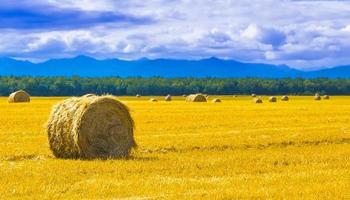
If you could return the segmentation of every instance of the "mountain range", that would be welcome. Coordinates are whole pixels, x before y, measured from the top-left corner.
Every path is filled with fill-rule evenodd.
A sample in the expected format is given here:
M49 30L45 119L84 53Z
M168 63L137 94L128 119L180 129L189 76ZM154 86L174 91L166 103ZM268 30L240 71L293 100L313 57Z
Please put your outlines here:
M312 71L305 71L297 70L285 65L275 65L259 63L245 63L232 60L224 60L213 57L207 59L197 60L149 59L145 58L137 60L130 61L115 59L98 60L87 56L78 56L73 58L57 59L53 59L39 63L34 63L27 61L18 60L6 57L0 58L0 76L69 76L92 77L110 77L114 76L125 77L152 77L156 76L163 77L207 77L230 78L242 78L246 77L269 78L297 78L295 77L308 78L324 77L327 78L350 78L350 65L346 66L340 66L324 69Z

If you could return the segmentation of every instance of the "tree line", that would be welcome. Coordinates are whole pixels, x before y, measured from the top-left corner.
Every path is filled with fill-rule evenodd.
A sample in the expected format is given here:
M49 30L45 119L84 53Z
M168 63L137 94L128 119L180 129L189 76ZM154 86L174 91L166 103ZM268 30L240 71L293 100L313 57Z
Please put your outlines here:
M345 95L350 94L350 79L329 79L325 78L309 79L298 78L294 79L289 78L281 79L242 78L162 78L158 77L150 78L121 78L117 77L97 78L67 77L0 77L0 96L6 96L15 91L21 89L25 90L34 96L79 96L88 93L122 95L134 95L138 94L145 95L180 95L200 92L201 93L221 95L234 95L232 94L242 95L254 93L264 95L279 95L283 94L298 95L311 95L316 93L334 95Z

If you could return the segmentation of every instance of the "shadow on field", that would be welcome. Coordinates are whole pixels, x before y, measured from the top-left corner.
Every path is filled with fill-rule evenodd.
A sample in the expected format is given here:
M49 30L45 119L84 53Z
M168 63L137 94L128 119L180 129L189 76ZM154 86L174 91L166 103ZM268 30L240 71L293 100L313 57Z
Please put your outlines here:
M132 156L124 158L116 158L96 159L84 159L64 158L55 158L54 156L48 155L26 154L28 155L19 155L9 156L2 158L0 158L0 161L7 161L11 162L22 161L35 161L51 159L63 160L67 160L78 161L76 160L83 161L109 161L113 160L118 161L156 161L160 159L157 157L148 157Z
M295 147L318 146L338 144L350 144L350 138L338 138L336 139L328 139L312 141L290 141L276 142L272 142L264 144L256 144L252 145L248 144L238 145L237 146L233 145L219 145L203 147L195 146L196 147L180 148L171 147L165 148L149 149L145 149L139 150L143 153L151 153L149 154L156 153L162 154L171 153L185 153L197 151L218 151L218 152L222 151L245 150L263 150L271 148L280 148Z

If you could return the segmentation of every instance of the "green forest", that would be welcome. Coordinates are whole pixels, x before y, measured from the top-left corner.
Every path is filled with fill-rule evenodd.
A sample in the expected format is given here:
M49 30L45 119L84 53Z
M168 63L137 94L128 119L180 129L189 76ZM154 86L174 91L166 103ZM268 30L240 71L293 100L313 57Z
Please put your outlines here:
M350 79L328 79L324 78L312 79L271 79L249 78L235 79L237 78L161 78L157 77L151 78L120 78L116 77L104 78L56 77L0 77L0 96L7 96L12 92L21 89L25 90L34 96L78 96L88 93L122 95L133 95L138 94L145 95L164 95L168 94L175 95L180 95L201 92L201 93L221 95L241 95L254 93L264 95L277 95L281 94L300 95L311 95L317 92L321 94L338 95L345 95L350 94Z

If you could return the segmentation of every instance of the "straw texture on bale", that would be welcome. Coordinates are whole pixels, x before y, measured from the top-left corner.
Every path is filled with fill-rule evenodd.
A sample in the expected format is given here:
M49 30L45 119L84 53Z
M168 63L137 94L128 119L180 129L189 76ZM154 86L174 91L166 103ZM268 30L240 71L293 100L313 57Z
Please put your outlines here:
M153 102L157 102L159 100L152 98L148 101Z
M213 99L212 102L215 103L221 103L222 101L221 100L216 98L217 99Z
M165 101L171 101L172 99L171 95L167 95L165 98Z
M269 99L269 102L277 102L277 98L273 96L272 95Z
M323 99L328 100L330 99L330 96L329 95L325 95L324 94Z
M47 124L47 131L50 148L55 156L59 158L88 159L105 158L118 158L127 157L130 153L131 149L136 146L133 133L134 127L134 123L130 115L128 108L123 104L110 96L92 96L90 97L73 97L61 102L54 106Z
M93 97L97 95L94 94L86 94L81 97Z
M186 100L188 102L207 102L207 100L205 96L201 94L192 94L188 96L187 95Z
M263 103L262 99L258 98L254 98L253 101L253 103L258 103L256 104Z
M11 103L29 102L30 102L30 95L26 92L22 90L18 90L20 91L17 91L13 93L11 93L8 99L8 102Z
M284 101L289 101L289 97L287 96L282 96L281 100Z

